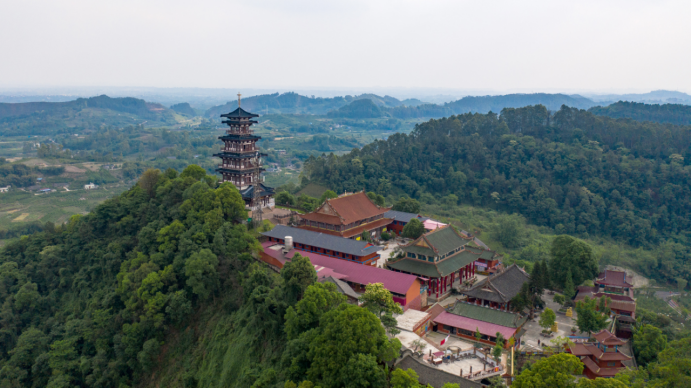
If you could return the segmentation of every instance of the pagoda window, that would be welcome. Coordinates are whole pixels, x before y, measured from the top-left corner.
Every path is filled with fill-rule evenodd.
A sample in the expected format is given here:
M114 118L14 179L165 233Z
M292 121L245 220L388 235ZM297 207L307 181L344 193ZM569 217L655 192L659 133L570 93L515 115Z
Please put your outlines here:
M408 251L407 256L411 258L415 258L416 257L414 253L409 252Z
M431 256L428 256L428 261L431 262L435 262L435 257Z
M422 260L426 260L426 256L425 255L417 254L417 258Z

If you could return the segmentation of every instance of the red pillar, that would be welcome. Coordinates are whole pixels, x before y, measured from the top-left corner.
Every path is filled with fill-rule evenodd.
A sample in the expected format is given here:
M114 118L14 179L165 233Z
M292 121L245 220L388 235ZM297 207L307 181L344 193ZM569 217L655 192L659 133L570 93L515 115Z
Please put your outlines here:
M454 272L450 274L451 280L450 284L450 288L452 287L455 279L455 274Z
M439 279L436 279L436 297L439 298Z

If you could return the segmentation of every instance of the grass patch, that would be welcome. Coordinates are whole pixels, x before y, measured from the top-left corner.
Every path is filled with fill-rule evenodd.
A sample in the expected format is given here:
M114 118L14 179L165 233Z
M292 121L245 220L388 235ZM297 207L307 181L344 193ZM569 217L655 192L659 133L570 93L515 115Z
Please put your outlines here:
M318 198L320 198L324 192L328 190L329 189L325 187L314 183L309 183L308 185L297 193L297 196L300 196L301 194L305 194L311 197Z

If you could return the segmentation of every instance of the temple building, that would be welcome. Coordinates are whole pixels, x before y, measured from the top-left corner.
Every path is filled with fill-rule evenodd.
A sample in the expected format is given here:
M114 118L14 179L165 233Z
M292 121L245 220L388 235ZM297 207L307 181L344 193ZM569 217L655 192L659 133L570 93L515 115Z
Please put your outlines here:
M636 302L633 291L634 286L631 276L627 276L626 272L609 270L604 270L594 282L594 287L582 286L577 287L578 292L574 300L579 301L587 297L594 299L599 299L604 296L610 299L609 309L614 316L617 322L616 331L617 336L623 338L631 338L633 335L633 326L635 322Z
M379 238L381 232L393 221L383 215L389 209L377 207L363 191L357 193L344 195L337 198L328 199L315 211L301 216L299 228L352 239L360 240L363 233L373 238Z
M358 263L316 253L297 250L289 244L280 244L276 242L268 241L262 243L263 250L260 254L260 260L266 263L275 271L280 271L286 263L297 253L308 258L315 268L318 280L325 279L329 277L343 281L356 293L362 294L369 283L382 283L385 289L389 290L392 294L393 301L401 305L404 310L411 308L420 310L422 306L420 281L417 277L372 266L368 266Z
M467 296L467 301L471 303L497 309L506 310L512 310L509 303L521 290L523 284L529 281L529 275L522 269L514 264L500 272L486 278L467 291L462 292Z
M267 155L260 152L256 142L262 138L255 135L250 127L258 121L252 120L260 115L247 112L240 107L240 96L239 94L238 108L232 112L220 116L227 119L223 123L229 126L225 135L218 137L225 143L220 153L214 154L215 158L219 156L222 160L216 171L222 175L222 182L231 182L238 188L247 208L254 210L259 206L274 208L274 189L264 185L261 173L263 170L260 157ZM256 189L260 193L255 193Z
M328 256L371 266L376 266L377 262L380 257L378 253L384 247L374 245L366 241L349 239L329 234L280 225L276 225L271 231L260 233L271 242L275 242L284 246L289 237L293 248L300 251L316 253Z
M441 313L433 319L433 331L445 334L450 334L466 339L475 341L476 330L481 334L479 342L489 345L495 345L497 338L497 332L501 333L505 340L515 338L515 346L521 345L521 337L525 332L523 326L528 320L527 316L459 301L458 300L451 309ZM506 341L505 348L510 345Z
M596 340L596 343L578 343L570 346L568 352L580 358L585 367L583 372L588 378L593 379L600 377L605 378L613 378L618 372L626 367L623 362L633 359L618 349L624 346L626 342L616 337L607 330L603 330L593 335Z
M403 253L403 258L391 260L387 263L387 267L393 270L418 276L427 287L428 296L438 300L444 298L450 294L455 280L462 281L475 276L475 263L482 257L495 258L496 254L494 252L466 246L471 240L463 236L450 226L446 226L424 234L420 237L407 245L399 247Z

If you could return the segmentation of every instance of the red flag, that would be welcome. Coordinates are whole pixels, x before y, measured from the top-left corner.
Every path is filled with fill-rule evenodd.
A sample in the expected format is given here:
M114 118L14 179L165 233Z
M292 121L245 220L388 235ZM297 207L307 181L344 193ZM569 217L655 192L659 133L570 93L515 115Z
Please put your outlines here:
M441 341L440 345L444 345L448 339L449 338L449 334L446 338Z

